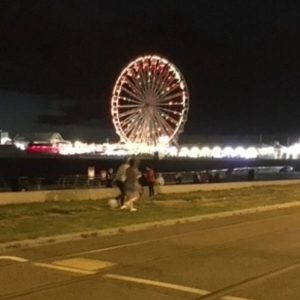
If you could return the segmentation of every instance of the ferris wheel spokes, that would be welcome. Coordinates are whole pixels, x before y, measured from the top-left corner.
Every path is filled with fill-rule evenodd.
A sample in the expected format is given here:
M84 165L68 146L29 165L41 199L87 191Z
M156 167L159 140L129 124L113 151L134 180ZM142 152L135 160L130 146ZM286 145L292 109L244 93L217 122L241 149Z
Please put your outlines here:
M156 117L158 121L160 125L161 124L162 127L165 128L166 133L167 131L167 136L169 136L171 131L173 130L173 129L165 119L158 113L157 112Z
M143 98L144 96L144 95L140 88L135 86L130 80L130 79L125 82L127 83L129 87L131 87L132 90L135 91L136 95L137 93L139 97Z
M164 111L163 112L172 114L176 115L180 115L180 113L176 111L166 108L162 107L159 107L160 111Z
M163 103L164 101L168 101L179 97L182 97L183 93L182 91L178 92L175 94L160 98L163 99Z
M143 120L142 116L140 114L135 121L136 122L132 123L128 126L128 130L126 130L127 135L128 133L129 139L130 137L133 138L135 136L139 129Z
M139 123L139 122L142 118L141 114L137 114L132 117L128 117L126 120L126 124L122 124L122 125L126 125L126 128L124 128L124 132L128 133L134 128L135 128L137 123Z
M159 79L157 86L156 93L159 95L163 90L166 83L166 80L169 75L168 72L169 71L165 69L167 68L164 68Z
M130 118L131 116L131 119L134 115L138 115L140 113L140 109L133 109L120 113L119 117L120 119L125 117L129 116L128 118ZM127 120L128 119L126 118L123 120Z
M155 55L155 56L148 55L137 59L124 68L114 88L112 100L112 106L111 111L115 127L122 140L126 142L141 143L149 145L158 145L159 141L161 137L168 137L168 141L176 140L178 135L182 130L187 117L188 107L188 91L184 80L177 68L165 59Z
M141 136L143 136L143 134L141 134L143 130L143 125L144 127L145 120L141 118L138 123L136 127L134 127L134 128L129 136L129 137L137 139L136 140L136 142L141 142Z
M127 102L129 102L137 104L141 104L143 102L134 99L122 96L120 96L120 100L124 100L121 102L123 103L123 101Z
M163 122L160 118L161 117L155 116L156 121L157 119L158 129L160 130L158 130L160 134L160 136L169 136L169 135L166 128L164 123Z
M129 90L125 87L123 85L122 90L123 91L130 95L137 100L138 100L142 102L143 102L143 98L137 95Z
M180 86L179 82L176 82L176 83L171 86L172 87L167 87L162 94L162 91L159 95L159 97L164 97L168 95L174 91L176 91L179 87L180 89Z

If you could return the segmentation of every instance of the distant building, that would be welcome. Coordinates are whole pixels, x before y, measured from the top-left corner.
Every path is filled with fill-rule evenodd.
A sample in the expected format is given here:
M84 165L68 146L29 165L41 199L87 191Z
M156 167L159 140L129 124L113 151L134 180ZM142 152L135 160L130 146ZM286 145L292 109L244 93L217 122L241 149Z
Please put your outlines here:
M0 145L9 144L11 143L11 138L9 137L9 133L0 129Z
M16 135L13 140L13 143L19 148L25 149L29 143L47 143L54 144L61 143L65 142L65 141L60 133L56 132L47 132L45 133L21 133Z

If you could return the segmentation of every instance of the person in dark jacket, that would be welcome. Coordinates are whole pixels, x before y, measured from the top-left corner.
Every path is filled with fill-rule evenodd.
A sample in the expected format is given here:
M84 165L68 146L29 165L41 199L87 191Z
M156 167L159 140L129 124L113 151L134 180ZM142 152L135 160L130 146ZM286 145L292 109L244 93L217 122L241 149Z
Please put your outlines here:
M113 169L111 168L107 171L106 176L106 187L113 187L113 183L114 179L113 177L114 175L113 173Z
M155 193L154 192L155 179L155 174L154 170L148 167L146 169L146 182L149 189L149 197L153 197Z

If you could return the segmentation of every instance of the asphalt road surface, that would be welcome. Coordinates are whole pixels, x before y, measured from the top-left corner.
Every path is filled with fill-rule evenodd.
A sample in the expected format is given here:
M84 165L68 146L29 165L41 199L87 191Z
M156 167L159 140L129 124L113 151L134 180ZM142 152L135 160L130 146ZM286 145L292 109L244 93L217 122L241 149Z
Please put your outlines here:
M270 212L205 221L197 223L160 228L131 233L123 233L109 237L96 237L74 242L55 244L27 249L12 250L0 254L0 299L45 300L59 300L140 299L153 300L182 299L263 300L300 300L300 207Z

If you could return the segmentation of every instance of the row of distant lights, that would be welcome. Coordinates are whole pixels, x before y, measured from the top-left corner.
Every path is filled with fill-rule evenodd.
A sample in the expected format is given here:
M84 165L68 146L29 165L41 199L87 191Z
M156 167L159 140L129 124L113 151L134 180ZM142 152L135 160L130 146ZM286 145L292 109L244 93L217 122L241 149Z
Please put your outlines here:
M153 153L157 151L161 154L169 156L179 157L202 158L240 158L251 159L260 157L281 158L298 158L300 155L300 144L294 144L288 147L281 146L280 148L271 146L257 147L247 147L239 146L235 147L227 146L223 148L219 146L209 147L205 146L201 147L194 146L177 148L173 146L159 145L155 147L149 147L148 145L136 144L127 144L123 145L117 144L88 144L77 141L71 145L65 146L59 148L61 154L69 155L72 154L97 153L102 153L102 155L111 155L122 156L130 154L145 153Z
M190 148L182 147L179 151L178 156L183 157L191 157L195 158L199 157L208 158L210 157L215 158L230 158L237 157L249 159L258 157L260 155L265 156L274 154L274 147L266 147L259 149L255 147L251 147L245 148L241 146L235 147L235 148L228 146L222 149L221 147L217 146L211 148L207 147L200 148L195 146Z
M253 159L261 157L276 158L290 158L294 159L299 158L300 154L300 144L296 143L288 147L283 146L281 147L271 146L253 147L255 146L247 147L239 146L235 147L227 146L223 148L219 146L209 147L205 146L200 148L201 147L194 146L189 148L185 147L180 148L178 152L175 152L178 150L174 147L170 147L170 155L173 156L185 157L198 158L236 158Z
M201 158L239 158L252 159L260 157L279 158L287 158L296 159L300 157L300 143L296 143L288 147L283 146L279 147L274 146L248 147L239 146L235 147L227 146L223 148L219 146L210 147L206 146L202 147L195 146L189 147L180 147L179 149L174 146L167 146L168 141L166 140L157 146L151 146L142 144L130 143L119 145L121 144L111 144L107 143L103 144L90 143L90 144L77 141L73 143L65 144L57 144L58 152L62 155L94 154L100 154L106 156L124 156L133 154L146 153L152 154L156 151L165 156L178 157ZM24 144L16 145L16 146L23 150L25 150Z

